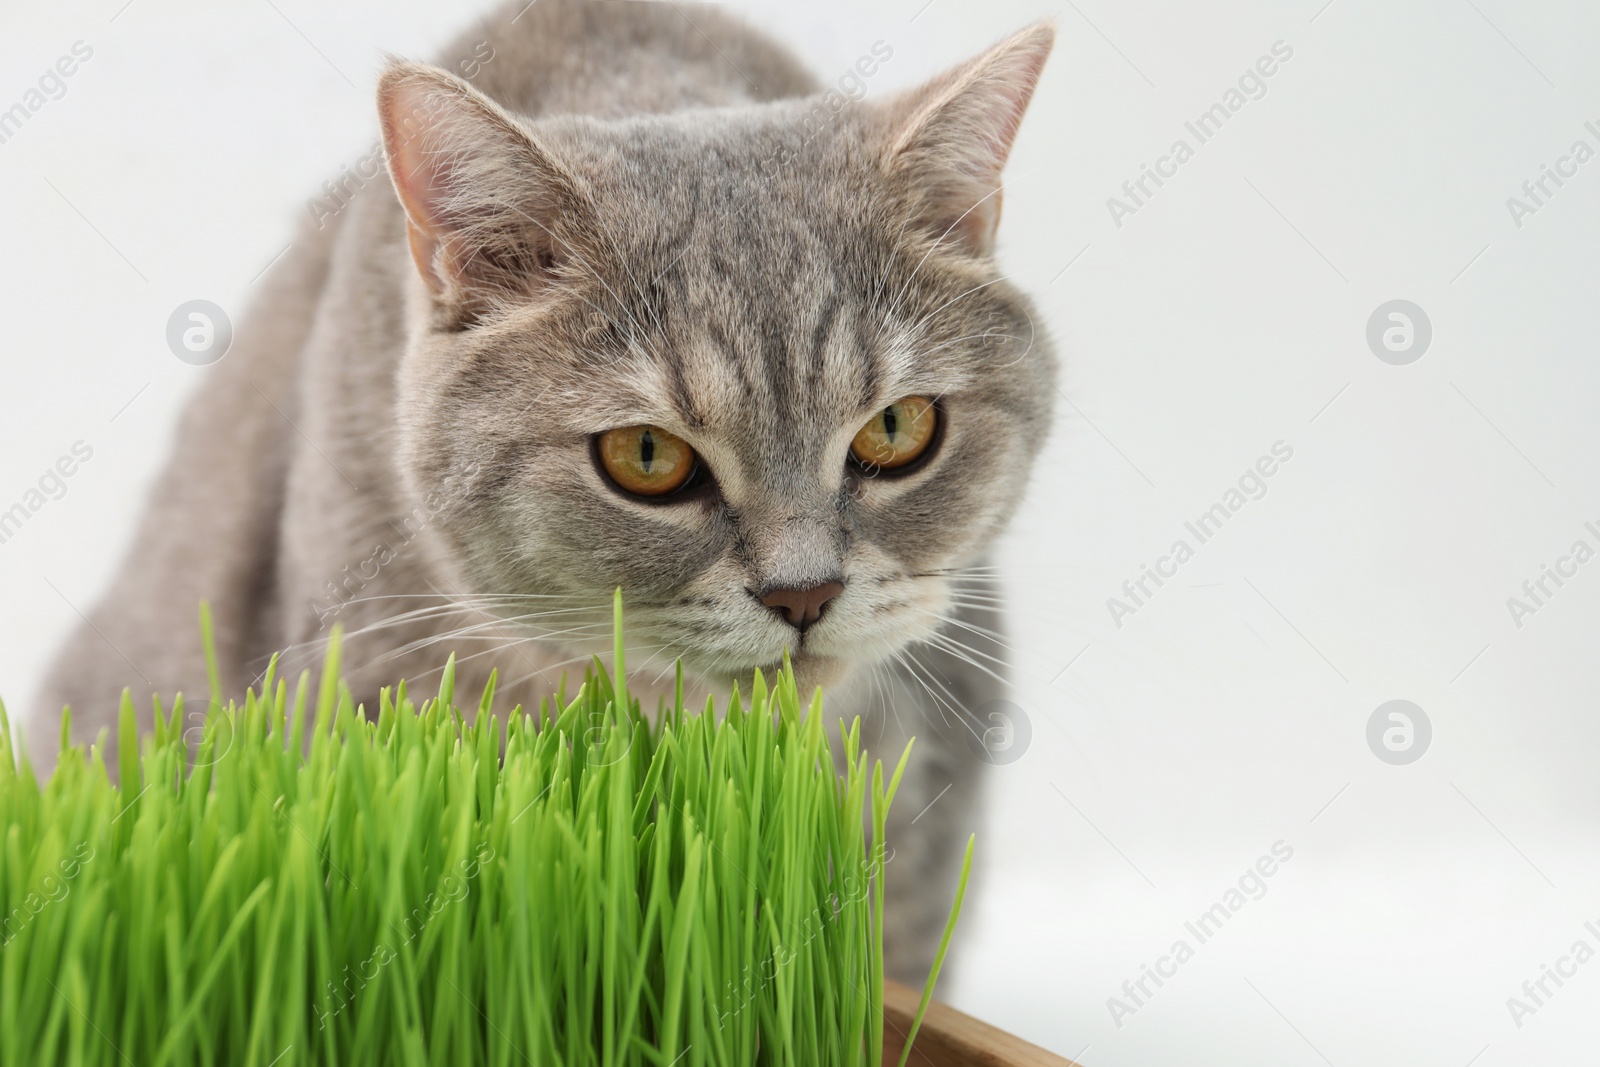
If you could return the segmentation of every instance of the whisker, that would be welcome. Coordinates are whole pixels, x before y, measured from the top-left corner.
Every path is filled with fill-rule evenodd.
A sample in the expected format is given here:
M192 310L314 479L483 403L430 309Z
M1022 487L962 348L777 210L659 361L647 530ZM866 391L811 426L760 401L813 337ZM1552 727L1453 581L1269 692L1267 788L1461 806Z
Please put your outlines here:
M941 718L947 727L954 725L946 715L947 711L965 726L966 716L959 700L935 674L915 656L909 647L902 651L913 676L939 707ZM937 694L928 683L928 678L937 684L944 695Z
M968 664L983 671L1001 683L1009 685L1010 680L971 657L977 656L984 658L1004 669L1011 667L1008 662L1000 658L992 656L972 648L942 632L935 632L926 639L926 643L934 646Z
M956 626L990 640L1007 652L1015 653L1017 650L1012 647L1003 635L996 631L969 623L961 619L935 612L927 613L947 625Z
M946 228L918 262L916 266L897 295L893 304L888 310L887 315L896 315L913 282L927 260L959 226L971 212L975 210L991 197L999 195L1005 186L1001 182L996 188L973 204Z

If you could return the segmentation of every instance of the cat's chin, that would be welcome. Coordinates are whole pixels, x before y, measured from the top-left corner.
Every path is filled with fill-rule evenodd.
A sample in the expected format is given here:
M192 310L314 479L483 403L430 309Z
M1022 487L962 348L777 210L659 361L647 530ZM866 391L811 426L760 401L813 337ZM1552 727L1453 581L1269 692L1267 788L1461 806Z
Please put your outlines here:
M808 698L818 686L826 690L843 683L850 673L851 665L849 661L837 656L809 653L803 650L791 656L791 664L794 672L797 688L803 698Z
M755 673L759 669L769 688L782 668L782 660L769 664L734 670L725 669L710 671L696 670L690 661L685 662L684 701L687 709L704 709L708 696L722 710L734 685L747 697L751 690ZM826 691L843 684L851 674L852 662L838 656L809 653L803 650L790 656L797 689L805 704L818 687ZM643 672L630 672L629 689L632 695L639 698L646 709L653 709L661 699L670 704L674 697L675 675L650 671L646 677Z
M807 701L818 687L828 690L842 684L851 672L852 663L843 657L808 652L803 649L790 654L789 660L794 676L797 689L803 701ZM752 667L723 678L724 690L736 681L742 691L748 692L757 668ZM782 668L782 660L758 667L769 688Z

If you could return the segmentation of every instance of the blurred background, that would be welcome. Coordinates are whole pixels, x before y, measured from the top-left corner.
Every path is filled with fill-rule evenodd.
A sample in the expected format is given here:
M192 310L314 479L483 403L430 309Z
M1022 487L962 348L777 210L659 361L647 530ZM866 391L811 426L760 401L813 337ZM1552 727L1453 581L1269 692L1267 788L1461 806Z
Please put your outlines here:
M1057 18L1060 40L1012 157L1001 234L1002 265L1036 299L1066 359L1059 416L1028 503L1003 548L1017 665L1010 728L979 853L985 868L946 999L1089 1066L1589 1064L1600 1044L1600 661L1600 419L1595 305L1600 185L1600 6L1496 0L1147 3L928 0L737 2L832 83L880 40L894 53L867 85L869 99L927 77L1041 15ZM0 544L0 691L26 707L53 646L94 600L121 554L186 397L209 370L176 360L166 341L168 315L188 300L211 300L237 320L325 182L375 143L372 88L384 53L426 57L492 7L402 0L99 0L95 3L9 4L0 15L0 512L24 502L30 517ZM59 481L48 473L75 450L92 455Z

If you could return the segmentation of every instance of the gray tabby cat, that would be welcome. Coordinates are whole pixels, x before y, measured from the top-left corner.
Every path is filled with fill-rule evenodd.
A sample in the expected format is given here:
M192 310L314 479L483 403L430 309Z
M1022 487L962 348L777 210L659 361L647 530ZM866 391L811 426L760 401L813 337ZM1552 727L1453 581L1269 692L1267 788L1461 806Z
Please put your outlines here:
M803 689L826 686L831 716L864 713L871 747L892 761L913 733L919 742L892 821L890 971L920 982L941 929L966 837L980 810L982 703L1001 694L996 591L983 555L1016 507L1049 424L1055 360L1026 299L1001 277L991 256L1003 164L1054 38L1048 25L1029 28L924 86L879 102L827 94L777 45L714 10L669 5L519 0L432 65L392 62L379 80L379 116L392 187L376 181L306 227L184 417L176 449L113 589L64 650L47 692L54 708L70 702L80 741L111 725L121 690L207 692L194 615L202 597L214 606L223 687L238 694L280 649L295 667L312 664L335 622L344 625L351 686L367 703L397 677L425 678L456 650L464 692L499 668L503 708L553 692L562 673L609 649L611 590L625 590L634 691L666 692L680 656L698 692L719 691L790 654ZM39 728L35 751L48 766L55 731Z

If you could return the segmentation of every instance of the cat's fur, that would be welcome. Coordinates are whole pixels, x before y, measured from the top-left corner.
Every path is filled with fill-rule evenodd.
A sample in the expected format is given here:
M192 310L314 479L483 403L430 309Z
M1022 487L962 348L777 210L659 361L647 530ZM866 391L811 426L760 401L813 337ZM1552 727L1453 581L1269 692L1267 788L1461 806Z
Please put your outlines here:
M919 742L892 820L890 971L921 981L980 802L977 708L1000 694L996 599L980 560L1018 502L1049 421L1055 360L1025 298L1001 278L990 255L1001 167L1052 41L1048 26L1033 27L916 91L839 106L781 48L713 9L568 0L517 1L450 50L441 67L475 71L472 86L432 68L395 63L381 80L380 105L394 187L379 177L343 210L301 233L188 411L125 568L61 657L46 694L54 707L70 701L80 741L108 726L122 690L205 693L195 604L211 601L224 689L237 695L281 648L295 668L313 661L335 620L346 628L349 680L364 701L398 677L425 678L456 650L463 692L499 668L503 706L536 699L606 646L611 589L625 590L635 691L650 690L680 655L701 692L792 657L803 688L826 684L831 716L864 712L873 750L892 761L912 733ZM651 506L621 497L597 473L588 442L598 431L649 422L685 437L711 467L718 492L698 502ZM865 477L846 468L850 438L877 409L912 393L939 397L947 427L933 462L908 478ZM836 579L846 588L804 638L756 599L761 589ZM53 730L39 728L34 751L48 764Z

